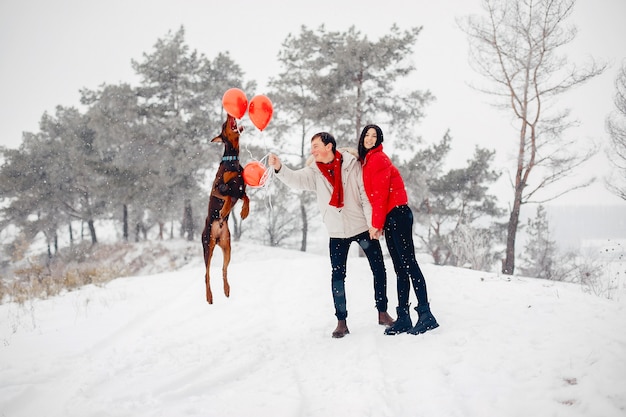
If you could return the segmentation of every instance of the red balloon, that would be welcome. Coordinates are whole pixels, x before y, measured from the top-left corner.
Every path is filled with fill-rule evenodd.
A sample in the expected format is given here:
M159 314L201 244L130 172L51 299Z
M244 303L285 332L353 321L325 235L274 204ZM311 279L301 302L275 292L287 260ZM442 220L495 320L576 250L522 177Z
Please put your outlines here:
M249 163L244 167L243 174L243 178L245 183L249 186L254 187L258 187L263 186L266 180L265 174L266 174L267 169L262 163L255 161Z
M250 102L249 111L249 115L252 122L259 130L263 131L267 125L268 125L273 113L273 106L270 100L267 96L263 95L256 95Z
M223 96L222 100L223 106L227 113L236 118L241 119L244 115L248 107L248 102L247 98L245 94L241 89L235 88L231 88L226 91Z

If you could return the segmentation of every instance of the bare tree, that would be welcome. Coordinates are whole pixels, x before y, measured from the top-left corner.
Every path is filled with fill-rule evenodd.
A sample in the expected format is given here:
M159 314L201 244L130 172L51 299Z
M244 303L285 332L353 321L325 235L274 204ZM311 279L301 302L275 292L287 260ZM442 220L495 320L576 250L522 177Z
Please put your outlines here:
M621 67L615 82L616 88L616 92L614 100L617 112L610 115L607 119L607 130L610 136L610 148L607 153L610 160L616 169L613 175L606 182L607 188L622 199L626 201L626 62Z
M583 145L564 132L576 122L569 120L569 109L557 111L555 105L549 105L550 100L602 73L607 66L593 61L582 67L570 64L566 57L558 54L559 49L573 40L576 34L575 27L565 25L565 20L573 12L574 0L482 0L487 17L469 16L458 23L468 36L470 48L470 60L474 69L490 82L491 87L478 90L496 97L496 105L512 112L519 134L517 138L518 150L514 176L511 180L514 196L507 228L506 256L502 266L502 273L513 274L515 265L515 244L522 204L549 201L575 189L589 185L594 179L555 192L546 189L560 180L571 175L574 170L596 153L595 145L591 144ZM541 190L550 197L539 200L536 193ZM529 180L533 172L533 182Z

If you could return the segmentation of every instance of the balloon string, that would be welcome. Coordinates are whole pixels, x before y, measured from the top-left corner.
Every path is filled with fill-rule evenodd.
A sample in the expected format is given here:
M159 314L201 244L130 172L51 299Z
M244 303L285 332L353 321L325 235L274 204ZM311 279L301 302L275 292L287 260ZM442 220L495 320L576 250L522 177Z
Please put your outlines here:
M273 211L273 208L271 200L271 194L269 190L269 186L273 180L275 174L273 167L267 165L267 161L269 157L269 152L264 156L258 161L266 167L265 171L260 180L259 183L263 185L260 187L265 190L267 206L268 206L270 211Z
M273 169L267 165L267 160L269 157L269 152L266 144L264 139L263 143L266 154L259 161L266 169L263 175L259 180L259 184L263 184L256 188L264 188L267 183L272 181L271 180L273 177ZM256 160L249 148L247 143L245 149L247 151L251 160ZM261 131L261 135L263 134Z
M268 188L274 177L274 169L266 164L269 157L269 154L266 142L263 139L263 146L266 153L258 162L262 163L266 167L265 171L259 181L260 185L253 188L261 188L265 190L266 198L266 206L268 206L270 210L274 210L271 201L271 194ZM252 154L247 143L245 149L248 153L251 160L256 160ZM260 133L263 135L263 132Z

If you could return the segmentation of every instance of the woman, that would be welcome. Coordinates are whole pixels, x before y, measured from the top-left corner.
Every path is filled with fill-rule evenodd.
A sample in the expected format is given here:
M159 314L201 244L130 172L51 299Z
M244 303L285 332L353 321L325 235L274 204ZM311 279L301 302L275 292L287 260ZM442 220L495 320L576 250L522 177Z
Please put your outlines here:
M392 335L407 332L411 334L420 334L438 327L438 323L430 311L425 280L416 259L412 235L413 215L408 205L408 199L403 180L398 170L383 151L383 132L378 125L366 125L361 134L358 145L359 158L362 164L365 190L372 207L372 225L370 232L371 239L377 239L384 233L387 246L397 275L398 315L396 322L385 330L385 334ZM409 300L410 284L411 282L418 301L416 309L418 315L418 322L413 326L409 311Z

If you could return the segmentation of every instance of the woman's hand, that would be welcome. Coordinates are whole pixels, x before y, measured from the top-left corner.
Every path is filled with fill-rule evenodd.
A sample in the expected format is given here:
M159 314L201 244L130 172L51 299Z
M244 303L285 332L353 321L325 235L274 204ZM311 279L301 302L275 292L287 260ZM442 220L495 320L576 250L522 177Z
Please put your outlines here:
M369 229L369 233L370 237L373 241L374 239L378 240L383 234L383 232L381 229L373 228L375 227L370 227Z

